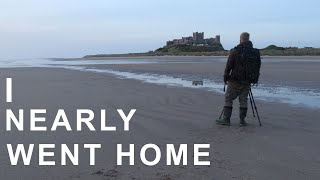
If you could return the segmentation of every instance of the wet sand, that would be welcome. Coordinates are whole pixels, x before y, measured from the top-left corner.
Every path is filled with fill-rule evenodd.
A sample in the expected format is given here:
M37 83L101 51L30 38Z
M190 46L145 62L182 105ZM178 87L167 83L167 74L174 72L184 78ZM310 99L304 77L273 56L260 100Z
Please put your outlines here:
M276 103L257 101L258 108L264 127L259 127L256 119L252 118L252 111L248 112L248 121L251 125L243 129L238 127L238 102L235 103L231 127L220 127L213 122L220 114L223 103L223 96L216 93L193 89L155 85L133 80L119 79L110 75L51 68L15 68L11 69L1 69L1 78L0 97L5 97L5 77L13 77L13 103L4 103L4 98L1 98L1 118L5 117L4 109L11 108L15 110L21 108L26 110L34 108L47 108L47 123L49 128L59 108L65 109L72 127L75 127L76 109L87 108L91 109L98 113L102 109L107 109L107 117L111 124L119 128L118 132L90 132L85 130L81 132L66 132L62 128L55 133L51 132L5 132L5 120L1 121L1 130L0 173L3 179L220 179L320 179L320 146L318 142L320 137L320 122L317 118L320 114L319 110L300 107L295 107L282 103ZM29 144L46 143L65 144L102 143L102 150L97 152L97 166L88 166L88 151L80 150L80 166L65 166L45 167L37 165L37 157L33 159L30 166L10 166L6 147L7 143L20 143ZM162 159L160 165L153 167L146 167L139 161L138 148L147 143L156 143L165 152L164 146L171 143L178 144L187 143L190 147L197 143L211 144L210 155L211 166L165 166L165 155ZM137 145L136 166L116 166L116 143L126 144L133 143ZM175 72L174 68L170 69L170 65L108 65L113 69L147 70L169 72ZM120 129L123 125L116 112L117 107L128 111L133 108L138 109L130 127L130 132L124 132ZM210 74L213 68L217 76L221 73L218 66L194 65L190 67L185 65L178 71L195 72L195 66L200 66L201 72ZM309 65L310 74L304 72L303 76L315 82L320 81L313 75L319 75L313 71L313 66ZM264 72L263 78L271 81L277 73ZM285 73L283 77L290 80L293 76L300 77L295 73L289 74ZM188 163L192 165L192 153L189 153ZM99 127L100 121L94 121L95 126ZM59 163L59 149L56 154ZM298 65L293 65L298 70Z

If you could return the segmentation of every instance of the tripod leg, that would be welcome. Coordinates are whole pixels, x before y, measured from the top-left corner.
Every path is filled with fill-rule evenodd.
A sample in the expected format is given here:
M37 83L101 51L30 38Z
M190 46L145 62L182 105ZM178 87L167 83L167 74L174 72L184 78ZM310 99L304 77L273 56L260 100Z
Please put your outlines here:
M220 120L224 112L224 107L219 118L219 120ZM224 87L223 91L226 92L226 84L224 84Z
M255 114L253 106L251 94L249 92L249 97L252 111L253 113L253 117L256 117Z
M220 120L224 112L224 109L223 109L219 118L219 120Z
M260 118L258 112L257 107L255 103L255 100L254 100L251 88L250 88L249 92L251 95L252 99L255 109L257 116L260 126L262 126Z

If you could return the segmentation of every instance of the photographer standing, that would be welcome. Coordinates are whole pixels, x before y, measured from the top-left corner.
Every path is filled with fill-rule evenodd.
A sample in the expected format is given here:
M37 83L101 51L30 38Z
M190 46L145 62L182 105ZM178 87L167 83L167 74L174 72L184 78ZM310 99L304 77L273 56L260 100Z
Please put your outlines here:
M231 50L225 69L224 74L224 83L228 85L227 90L225 94L225 103L223 113L223 118L216 120L217 124L230 126L230 119L232 112L233 105L233 101L239 96L240 110L240 126L247 126L245 119L247 113L248 99L249 91L250 93L251 84L256 84L258 81L260 73L261 59L259 50L254 48L252 43L250 40L250 33L245 32L240 35L240 44Z

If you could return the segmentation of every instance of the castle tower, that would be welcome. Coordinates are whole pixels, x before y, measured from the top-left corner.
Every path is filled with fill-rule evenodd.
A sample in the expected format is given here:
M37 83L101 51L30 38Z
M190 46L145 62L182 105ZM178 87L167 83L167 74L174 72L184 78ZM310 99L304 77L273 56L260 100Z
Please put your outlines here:
M194 44L203 44L204 42L204 32L198 33L200 32L194 32L193 34L193 38Z
M217 43L221 44L220 39L220 35L216 35L215 39L215 43Z

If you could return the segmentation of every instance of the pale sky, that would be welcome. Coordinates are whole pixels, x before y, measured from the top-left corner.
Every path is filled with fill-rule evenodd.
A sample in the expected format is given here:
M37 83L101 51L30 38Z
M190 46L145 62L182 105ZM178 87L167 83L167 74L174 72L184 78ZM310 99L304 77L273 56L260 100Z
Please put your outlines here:
M217 34L221 35L221 41L226 50L238 44L240 32L247 31L251 33L251 39L257 48L262 48L271 44L282 46L296 46L300 47L309 46L320 47L320 21L319 0L222 0L100 0L0 0L0 58L30 58L53 57L79 57L89 54L144 52L163 46L167 40L191 35L196 31L205 32L205 37L213 37Z

